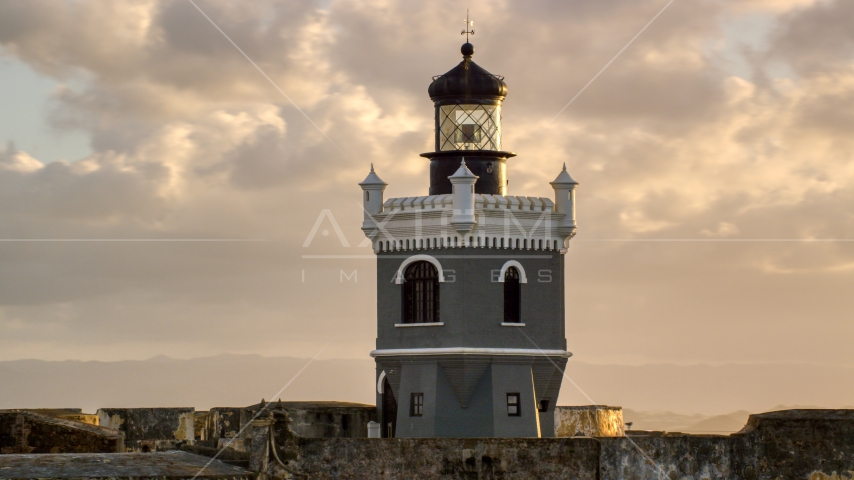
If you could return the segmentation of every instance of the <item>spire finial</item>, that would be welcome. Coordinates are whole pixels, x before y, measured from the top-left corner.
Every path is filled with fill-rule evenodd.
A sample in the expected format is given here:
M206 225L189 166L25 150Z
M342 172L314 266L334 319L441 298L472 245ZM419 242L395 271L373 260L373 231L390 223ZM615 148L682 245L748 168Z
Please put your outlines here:
M466 42L468 43L469 39L469 35L474 35L473 25L473 21L469 19L469 11L467 8L467 16L465 20L464 19L465 24L465 28L464 29L461 33L461 35L466 35Z
M563 171L564 171L568 170L566 169L566 165L564 161L563 166Z
M465 159L465 157L462 157L461 166L466 166Z
M372 162L371 164L371 168L370 172L373 173L374 173L374 167Z

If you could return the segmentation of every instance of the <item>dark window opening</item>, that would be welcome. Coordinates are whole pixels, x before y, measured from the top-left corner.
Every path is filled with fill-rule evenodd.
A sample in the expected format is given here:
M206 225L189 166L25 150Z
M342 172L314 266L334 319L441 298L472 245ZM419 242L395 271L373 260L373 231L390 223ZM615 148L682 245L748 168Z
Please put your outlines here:
M507 393L507 410L508 416L521 416L520 393Z
M410 417L420 417L423 415L423 411L424 397L423 393L411 393L410 412Z
M438 271L434 265L425 261L414 263L407 268L404 275L403 294L403 323L432 323L439 322L439 284Z
M341 423L342 429L344 432L348 432L350 427L350 415L348 414L344 414L341 418Z
M538 404L538 411L541 412L547 412L548 410L549 404L549 400L540 400Z
M480 125L474 124L461 124L456 131L454 139L455 143L480 143L482 139L482 130Z
M504 284L504 323L521 323L521 295L520 276L518 270L514 267L510 267L505 271Z

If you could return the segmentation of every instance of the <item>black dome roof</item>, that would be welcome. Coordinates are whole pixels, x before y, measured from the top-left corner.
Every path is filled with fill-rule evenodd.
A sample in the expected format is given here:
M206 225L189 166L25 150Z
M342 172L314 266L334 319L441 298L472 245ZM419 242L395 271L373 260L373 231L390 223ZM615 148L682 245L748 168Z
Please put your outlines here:
M461 50L465 56L462 62L446 73L435 78L428 88L428 92L432 100L436 101L469 98L503 100L507 93L507 87L502 77L491 74L471 60L471 56L474 50L470 43L465 43Z

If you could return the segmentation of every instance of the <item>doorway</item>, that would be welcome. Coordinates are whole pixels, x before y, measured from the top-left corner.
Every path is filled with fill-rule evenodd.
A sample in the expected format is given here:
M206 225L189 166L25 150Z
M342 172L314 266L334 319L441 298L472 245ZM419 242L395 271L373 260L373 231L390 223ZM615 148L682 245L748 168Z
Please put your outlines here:
M395 437L398 403L395 398L390 384L387 379L384 379L382 398L382 438L393 438Z

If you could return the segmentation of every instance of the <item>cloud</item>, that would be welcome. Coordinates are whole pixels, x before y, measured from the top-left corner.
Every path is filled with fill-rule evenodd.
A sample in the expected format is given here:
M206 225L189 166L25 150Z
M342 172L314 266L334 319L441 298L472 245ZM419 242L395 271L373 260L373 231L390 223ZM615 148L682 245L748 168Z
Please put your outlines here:
M720 222L715 230L703 229L700 233L703 235L717 237L725 237L735 235L739 233L740 231L737 225L729 222Z
M58 129L78 129L92 136L93 155L80 161L45 163L10 146L0 152L0 233L6 239L240 239L246 242L0 243L0 345L13 356L76 352L85 359L163 353L185 356L230 351L313 355L331 330L342 334L337 350L353 356L373 348L374 281L371 262L311 262L302 253L353 253L333 237L318 237L306 251L301 246L322 209L331 210L352 246L361 243L358 183L372 162L388 185L387 197L426 194L429 163L417 155L432 148L433 107L425 91L431 78L459 63L458 4L404 1L262 2L197 1L199 5L318 126L307 121L188 1L55 2L37 1L0 3L0 46L2 53L66 84L54 93L50 119ZM475 62L506 79L510 89L503 113L503 146L520 154L509 162L511 194L552 196L549 184L564 161L579 182L580 232L567 258L570 343L578 356L608 360L619 355L656 361L792 360L786 345L800 339L820 345L828 360L845 349L836 331L850 309L836 296L854 259L844 243L644 243L650 239L854 238L852 143L854 80L850 36L843 26L849 7L845 2L676 2L555 122L550 119L662 8L663 1L612 0L599 2L494 2L476 7ZM717 47L728 40L728 24L745 15L757 15L775 27L743 59L753 76L734 70ZM796 75L776 76L769 62L783 62ZM341 282L341 271L358 270L358 282ZM821 319L808 309L820 302Z
M25 152L21 152L16 150L14 143L10 142L5 150L0 150L0 169L10 172L25 173L36 171L42 168L43 164Z
M782 58L801 74L822 74L834 68L849 68L854 57L854 33L850 27L850 20L854 14L854 4L841 0L817 1L807 7L784 14L783 19L772 40L771 54Z

